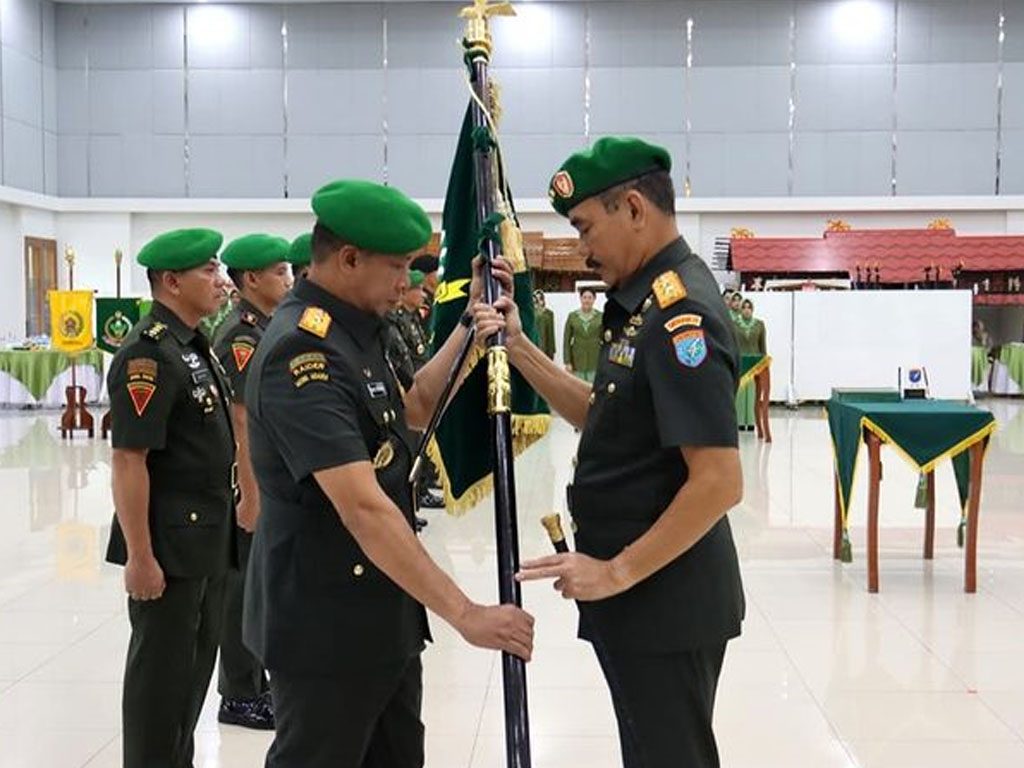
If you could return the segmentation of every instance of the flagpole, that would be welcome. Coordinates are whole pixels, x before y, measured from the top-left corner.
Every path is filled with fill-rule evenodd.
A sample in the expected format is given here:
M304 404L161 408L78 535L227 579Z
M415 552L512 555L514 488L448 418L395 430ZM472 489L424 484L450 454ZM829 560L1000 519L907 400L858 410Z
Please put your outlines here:
M466 19L466 32L462 42L475 96L471 110L475 144L474 165L477 206L477 224L482 236L481 249L486 262L484 273L484 300L492 304L501 294L501 286L487 267L502 255L495 218L497 187L494 145L487 110L491 109L488 70L493 45L489 27L489 17L496 15L515 15L511 4L474 0L474 4L462 10L460 16ZM511 419L511 383L505 333L501 331L488 339L487 359L488 371L488 410L491 418L499 597L501 603L521 606L521 590L515 578L519 562ZM506 761L508 768L531 768L525 661L507 652L502 654L502 663L506 742Z

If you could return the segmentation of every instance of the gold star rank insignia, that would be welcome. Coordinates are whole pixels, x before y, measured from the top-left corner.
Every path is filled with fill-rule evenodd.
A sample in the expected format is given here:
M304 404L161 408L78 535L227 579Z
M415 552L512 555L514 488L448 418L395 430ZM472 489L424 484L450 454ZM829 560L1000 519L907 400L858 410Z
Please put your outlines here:
M655 297L661 309L664 309L687 297L687 291L678 273L673 270L668 270L659 275L654 281L652 286Z
M320 338L325 338L327 334L332 321L330 315L324 310L318 307L310 306L305 309L298 324L300 328Z

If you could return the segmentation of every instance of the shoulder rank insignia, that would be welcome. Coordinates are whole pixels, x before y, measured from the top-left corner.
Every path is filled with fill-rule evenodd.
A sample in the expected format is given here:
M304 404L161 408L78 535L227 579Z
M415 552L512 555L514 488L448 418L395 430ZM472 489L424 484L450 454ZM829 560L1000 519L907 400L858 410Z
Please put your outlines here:
M165 334L169 326L161 322L154 322L150 327L143 331L141 335L153 341L159 341Z
M298 327L320 338L326 338L330 326L332 321L330 315L324 310L318 307L310 306L305 309L298 324Z
M241 321L251 326L258 326L259 322L257 316L253 313L249 311L243 311L240 315Z
M249 341L239 338L231 344L232 353L236 366L238 372L242 372L245 368L253 354L255 350L255 346Z
M664 309L687 297L687 291L678 273L671 269L660 274L654 281L652 285L653 291L660 308Z

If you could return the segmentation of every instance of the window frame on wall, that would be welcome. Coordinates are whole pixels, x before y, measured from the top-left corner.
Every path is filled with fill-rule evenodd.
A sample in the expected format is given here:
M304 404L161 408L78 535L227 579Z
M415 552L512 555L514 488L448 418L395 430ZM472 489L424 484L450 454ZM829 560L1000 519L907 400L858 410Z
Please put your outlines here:
M49 333L49 323L50 311L48 291L59 289L59 275L57 253L57 241L52 239L25 236L24 241L24 264L26 337L45 335Z

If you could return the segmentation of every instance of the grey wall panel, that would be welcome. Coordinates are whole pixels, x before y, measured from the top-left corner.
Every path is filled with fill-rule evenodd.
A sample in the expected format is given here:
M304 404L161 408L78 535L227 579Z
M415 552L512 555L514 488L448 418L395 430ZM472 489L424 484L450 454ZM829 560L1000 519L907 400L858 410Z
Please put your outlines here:
M83 135L89 132L88 76L85 70L77 70L59 69L57 73L58 105L57 114L58 132L62 135Z
M89 78L89 93L90 132L94 134L151 133L153 125L152 76L148 70L100 70L91 72Z
M88 145L88 158L90 178L90 195L101 197L117 197L132 194L126 190L134 188L134 179L125 178L125 166L123 161L122 136L113 135L90 137ZM138 171L133 169L133 174Z
M994 129L996 124L997 77L998 69L997 64L907 64L898 66L898 87L897 108L899 128L907 130L939 130Z
M240 70L232 69L216 70L208 69L189 72L189 132L196 134L229 134L236 133L240 135L279 134L283 131L283 72L279 70Z
M284 143L282 137L248 136L192 136L190 141L191 161L190 167L191 179L190 189L192 197L281 197L283 193L284 163Z
M321 70L289 70L287 74L289 131L296 134L344 135L381 133L383 122L384 108L383 104L384 76L382 69L348 70L333 69Z
M391 135L434 134L449 134L459 131L469 98L464 69L407 69L389 68L386 75L388 131Z
M808 131L796 133L794 144L794 183L793 194L799 196L857 196L864 195L881 196L891 194L891 134L887 131Z
M2 50L3 116L30 125L41 127L43 122L42 81L42 69L39 60L34 60L17 49L5 46Z
M153 70L151 74L152 100L152 129L155 134L183 134L185 126L184 89L184 74L182 70Z
M84 135L71 135L61 133L57 138L57 164L58 192L61 196L70 197L83 197L88 195L88 137Z
M717 0L694 2L689 9L694 21L693 34L693 58L695 66L727 66L788 65L790 58L789 52L790 22L793 4L790 0L731 0L724 2Z
M250 10L253 6L227 4L223 5L187 5L187 38L189 67L199 69L243 69L251 67L250 46Z
M649 2L639 0L627 3L589 3L589 10L591 21L591 43L590 62L593 67L681 67L685 65L686 42L686 21L688 17L688 4L681 2Z
M885 64L891 62L894 36L894 0L863 0L857 3L846 0L799 0L796 4L795 52L797 64Z
M179 197L184 195L184 138L180 136L125 135L116 137L94 137L91 149L96 148L99 141L105 140L100 146L107 147L108 160L98 153L91 155L91 164L93 195L144 197Z
M56 48L57 66L61 69L84 69L87 61L87 16L88 6L75 4L58 4L55 11L56 34L57 42Z
M379 4L313 4L286 6L285 11L288 30L288 68L307 69L364 69L380 67L383 60L383 7Z
M383 180L384 147L381 135L343 136L301 135L288 135L287 162L289 177L289 193L291 197L309 196L325 183L335 178L361 178L379 182Z
M679 68L596 68L591 70L591 130L593 134L649 132L682 132L685 128L685 72Z
M41 36L42 14L42 3L38 0L3 0L2 6L3 18L0 27L0 42L6 48L10 48L38 61L42 59L42 41Z
M44 66L42 70L43 94L43 129L52 133L57 133L58 111L57 71L55 67Z
M788 163L788 134L778 133L722 134L708 133L692 135L690 156L692 195L703 197L726 196L783 196L787 194Z
M281 6L270 4L249 5L249 66L255 69L268 69L281 68L283 64L283 14Z
M446 188L457 141L457 134L443 135L397 135L390 138L388 144L388 183L415 197L443 197Z
M1024 129L1024 62L1004 63L1004 76L1002 110L1002 124L1004 129ZM1006 146L1006 139L1004 135L1004 146Z
M184 57L184 44L185 12L182 7L173 5L152 5L150 9L152 24L152 66L158 69L177 69L183 67Z
M462 55L459 43L464 30L464 21L458 17L459 11L466 3L412 3L408 4L388 4L385 8L388 33L387 51L389 68L447 68L460 65Z
M1003 61L1008 62L1024 62L1024 2L1017 1L1005 3L1005 19L1004 23L1005 37L1003 51Z
M1003 148L1001 172L1001 193L1009 195L1024 195L1024 129L1006 130L1003 134Z
M996 143L994 131L900 131L897 135L897 192L903 195L933 195L938 194L961 195L994 194Z
M4 176L3 181L5 185L31 191L42 192L44 183L43 168L43 133L37 126L30 126L4 117L3 122L3 146Z
M101 69L143 69L153 66L153 35L152 14L149 6L139 5L89 6L88 19L88 55L90 68Z
M499 128L503 133L560 134L584 133L584 70L567 68L548 69L536 68L494 70L494 78L499 83L502 116Z
M894 106L892 65L804 65L797 67L795 83L796 125L799 130L838 130L843 131L858 130L873 131L891 129Z
M727 132L731 133L788 131L790 84L789 67L694 67L691 73L691 123L693 132Z
M43 27L42 55L43 65L50 67L56 67L57 63L56 40L56 4L49 0L45 0L41 4L42 21Z
M501 18L495 21L492 28L495 44L494 66L502 67L583 67L585 57L585 10L583 4L567 3L521 3L516 6L517 16L512 18Z
M585 146L582 134L553 136L549 135L507 135L502 138L502 150L514 198L536 197L546 199L549 181L559 166L569 155Z
M900 61L909 63L992 62L997 60L997 24L1000 0L899 0L898 48Z
M44 132L44 192L49 195L58 195L58 138L56 133L50 132Z

